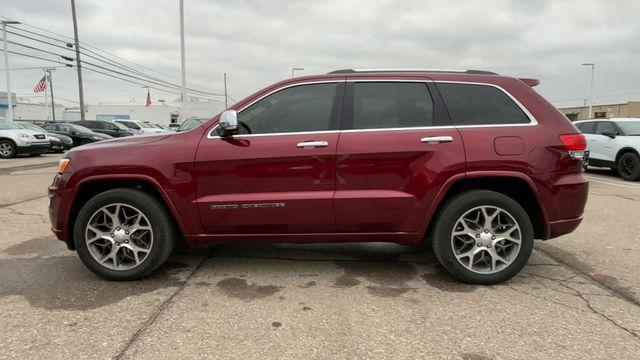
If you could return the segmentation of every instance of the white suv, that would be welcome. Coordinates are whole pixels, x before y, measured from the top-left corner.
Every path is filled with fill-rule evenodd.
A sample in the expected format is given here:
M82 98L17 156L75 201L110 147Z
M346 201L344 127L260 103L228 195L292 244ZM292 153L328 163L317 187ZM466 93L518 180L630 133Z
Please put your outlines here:
M589 152L588 165L599 167L609 167L618 173L622 179L630 181L640 180L640 118L611 118L607 119L593 119L574 122L581 132L585 135Z
M25 154L37 156L47 152L50 146L50 141L46 133L29 130L23 128L17 124L0 118L0 159L5 159L12 158L19 154Z
M157 128L150 125L142 121L127 119L115 119L114 121L126 126L134 132L134 134L143 135L164 133L168 131L166 130Z

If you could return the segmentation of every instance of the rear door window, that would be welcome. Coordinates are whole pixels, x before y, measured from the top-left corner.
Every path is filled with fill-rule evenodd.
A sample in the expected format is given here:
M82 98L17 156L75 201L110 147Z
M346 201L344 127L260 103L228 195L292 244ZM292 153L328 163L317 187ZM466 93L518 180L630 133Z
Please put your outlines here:
M601 134L608 133L617 134L617 130L611 121L599 121L597 124L596 132L597 134Z
M459 126L466 125L495 125L526 124L532 122L518 105L506 94L501 90L495 87L487 85L466 84L454 83L437 83L437 86L442 96L454 124Z
M353 85L353 116L351 125L347 122L343 128L352 129L376 129L389 128L422 127L433 126L433 102L426 83L416 82L360 82Z

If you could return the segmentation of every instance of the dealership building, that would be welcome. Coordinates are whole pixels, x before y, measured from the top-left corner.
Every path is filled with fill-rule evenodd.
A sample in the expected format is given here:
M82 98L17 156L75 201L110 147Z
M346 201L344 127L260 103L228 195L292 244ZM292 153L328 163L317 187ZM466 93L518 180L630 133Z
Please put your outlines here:
M148 106L139 102L116 102L92 104L85 104L85 120L101 120L128 119L144 121L167 125L171 123L179 122L183 104L179 102L158 101ZM31 98L23 98L12 94L12 105L15 120L38 121L53 121L50 104L46 105L42 102L33 102ZM186 103L183 118L194 116L198 117L209 118L224 110L225 105L223 100L201 100ZM75 121L80 120L80 107L69 107L55 102L55 120L60 121ZM6 117L8 99L5 92L0 92L0 117Z
M640 101L630 101L625 103L605 104L592 106L592 118L640 118ZM589 118L589 106L580 106L576 107L560 108L559 110L568 117L571 121L587 119Z

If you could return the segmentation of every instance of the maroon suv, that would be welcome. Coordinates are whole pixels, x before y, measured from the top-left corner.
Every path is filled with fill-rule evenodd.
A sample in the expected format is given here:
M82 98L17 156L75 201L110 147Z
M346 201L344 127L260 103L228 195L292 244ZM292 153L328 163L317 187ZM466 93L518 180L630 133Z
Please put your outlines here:
M427 71L340 70L324 75L285 80L252 95L202 125L186 132L116 139L74 149L65 156L49 190L52 231L78 254L85 265L100 276L118 281L142 278L164 263L177 241L195 247L223 242L327 242L382 241L404 244L429 244L444 267L457 279L470 283L491 284L507 280L519 272L531 254L534 239L550 239L573 231L581 221L589 187L581 172L586 140L560 112L533 90L538 80L510 78L483 71Z

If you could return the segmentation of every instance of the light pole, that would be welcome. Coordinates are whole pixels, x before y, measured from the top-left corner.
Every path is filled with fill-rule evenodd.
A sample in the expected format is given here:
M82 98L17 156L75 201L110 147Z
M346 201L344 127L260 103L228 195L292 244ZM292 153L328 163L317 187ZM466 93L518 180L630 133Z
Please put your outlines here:
M293 68L292 69L291 74L292 78L295 77L295 71L302 71L305 69L303 68L295 67Z
M588 101L589 107L589 113L588 118L592 118L592 109L593 101L592 99L593 95L594 75L595 63L583 63L582 66L590 66L591 68L590 86L589 93Z
M85 110L82 78L81 63L79 42L77 21L75 4L75 0L71 0L71 7L72 11L74 34L76 59L76 66L78 82L79 96L80 116L82 121L86 120L85 119ZM54 122L55 120L55 113L54 115Z
M179 0L180 12L180 31L181 53L181 79L182 83L181 90L181 103L182 107L180 116L183 121L186 116L186 110L185 106L186 102L186 75L185 52L184 27L184 0Z
M3 33L4 58L7 86L6 84L7 102L7 118L9 121L13 121L13 102L10 85L10 69L8 59L7 38L6 25L19 24L19 22L9 20L1 21Z

